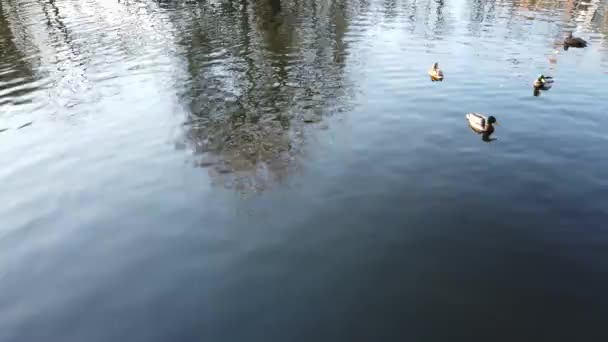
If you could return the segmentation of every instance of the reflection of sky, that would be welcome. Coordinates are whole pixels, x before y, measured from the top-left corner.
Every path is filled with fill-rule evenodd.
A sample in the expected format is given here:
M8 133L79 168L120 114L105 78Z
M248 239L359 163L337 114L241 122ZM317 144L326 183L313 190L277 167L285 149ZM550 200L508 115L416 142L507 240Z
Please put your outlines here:
M25 10L15 7L11 17L18 18L27 29L30 44L35 47L37 51L30 51L28 58L40 60L40 66L33 71L42 76L43 91L37 92L37 99L33 102L34 109L45 106L59 114L65 114L83 109L85 103L95 103L107 97L118 95L139 82L146 87L165 87L173 83L159 80L158 76L178 66L172 66L171 60L166 57L175 50L173 33L175 29L163 13L152 3L127 5L114 1L59 1L30 4ZM26 113L32 111L32 107L12 109ZM152 57L141 61L144 56Z
M601 7L598 1L593 0L587 11L577 11L573 20L579 24L573 29L576 35L580 35L591 42L588 50L595 51L583 54L576 50L571 51L568 59L562 58L564 54L560 45L568 26L561 21L569 17L564 8L551 8L517 7L511 2L478 2L467 0L445 2L443 9L438 9L438 2L429 1L430 10L418 4L414 21L415 29L409 30L412 24L408 22L412 7L407 8L400 13L401 20L384 19L388 24L375 26L367 31L367 35L373 37L374 47L356 47L360 53L371 52L370 58L379 58L378 63L395 63L387 68L396 68L423 65L427 68L435 59L439 59L445 67L471 64L466 66L471 76L481 77L485 74L503 73L504 78L515 78L538 73L559 68L565 63L575 64L578 70L584 70L590 73L596 72L601 63L602 56L608 53L602 45L603 34L594 33L590 26L599 27L596 13ZM458 70L448 70L448 74L456 72L462 72ZM441 12L443 18L438 18L437 11ZM374 51L384 51L382 55ZM481 7L474 7L477 2ZM381 13L382 7L376 9ZM593 44L594 40L601 44Z

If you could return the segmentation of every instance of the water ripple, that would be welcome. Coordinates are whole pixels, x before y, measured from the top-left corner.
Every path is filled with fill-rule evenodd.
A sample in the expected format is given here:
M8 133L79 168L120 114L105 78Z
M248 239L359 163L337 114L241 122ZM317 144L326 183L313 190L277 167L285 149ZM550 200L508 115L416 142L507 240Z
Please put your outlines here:
M0 341L264 340L350 340L389 337L404 340L488 340L480 326L499 328L509 340L597 340L603 330L608 264L605 160L608 53L606 4L601 1L580 2L399 0L205 1L0 0L0 218ZM500 123L490 144L468 128L464 115L472 111L496 115ZM555 87L535 98L530 85L540 72L556 78ZM564 51L560 42L568 30L590 41L589 48ZM427 69L438 61L446 74L445 82L429 82ZM529 322L535 322L535 337L527 336Z

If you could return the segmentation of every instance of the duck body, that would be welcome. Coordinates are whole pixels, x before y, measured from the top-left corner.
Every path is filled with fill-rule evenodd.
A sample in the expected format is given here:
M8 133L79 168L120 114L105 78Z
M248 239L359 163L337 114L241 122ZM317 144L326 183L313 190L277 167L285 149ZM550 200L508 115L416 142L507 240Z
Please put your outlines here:
M568 50L569 47L580 48L582 48L587 47L587 43L584 39L577 37L573 37L571 32L565 39L564 42L564 50Z
M475 132L489 134L493 133L494 129L493 125L497 120L492 116L487 117L478 113L469 113L465 116L470 126Z
M443 76L443 71L438 67L438 63L434 63L432 67L429 69L428 73L431 78L432 81L443 81L444 75Z
M535 89L542 90L547 90L551 89L552 86L554 81L552 77L548 76L541 75L533 82L533 86Z

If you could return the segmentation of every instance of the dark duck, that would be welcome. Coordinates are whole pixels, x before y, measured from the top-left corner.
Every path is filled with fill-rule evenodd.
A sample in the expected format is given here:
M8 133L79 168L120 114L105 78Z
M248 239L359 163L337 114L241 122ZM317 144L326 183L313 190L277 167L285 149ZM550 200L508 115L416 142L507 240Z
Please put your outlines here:
M533 86L535 89L542 90L547 90L551 89L552 86L554 81L552 77L548 76L541 75L533 82Z
M573 37L572 32L570 32L564 41L564 50L568 50L569 47L579 48L583 48L587 46L587 42L583 39L578 37Z

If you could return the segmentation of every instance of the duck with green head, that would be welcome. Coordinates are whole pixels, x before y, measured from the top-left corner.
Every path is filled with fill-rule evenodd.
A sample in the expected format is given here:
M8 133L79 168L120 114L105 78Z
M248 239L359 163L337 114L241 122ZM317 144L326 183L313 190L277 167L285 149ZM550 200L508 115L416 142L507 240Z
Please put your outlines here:
M482 140L486 142L490 142L496 140L495 138L491 138L491 136L494 132L494 124L498 124L494 116L489 116L487 121L485 130L482 133Z
M545 76L542 74L533 82L533 86L535 90L549 90L552 86L553 82L553 78L549 76Z
M470 127L476 132L485 136L488 137L494 132L494 125L498 124L496 118L493 116L485 116L478 113L467 113L466 118Z
M494 131L494 126L492 126L498 122L494 116L489 116L486 121L484 129L482 133L487 136L489 137Z

